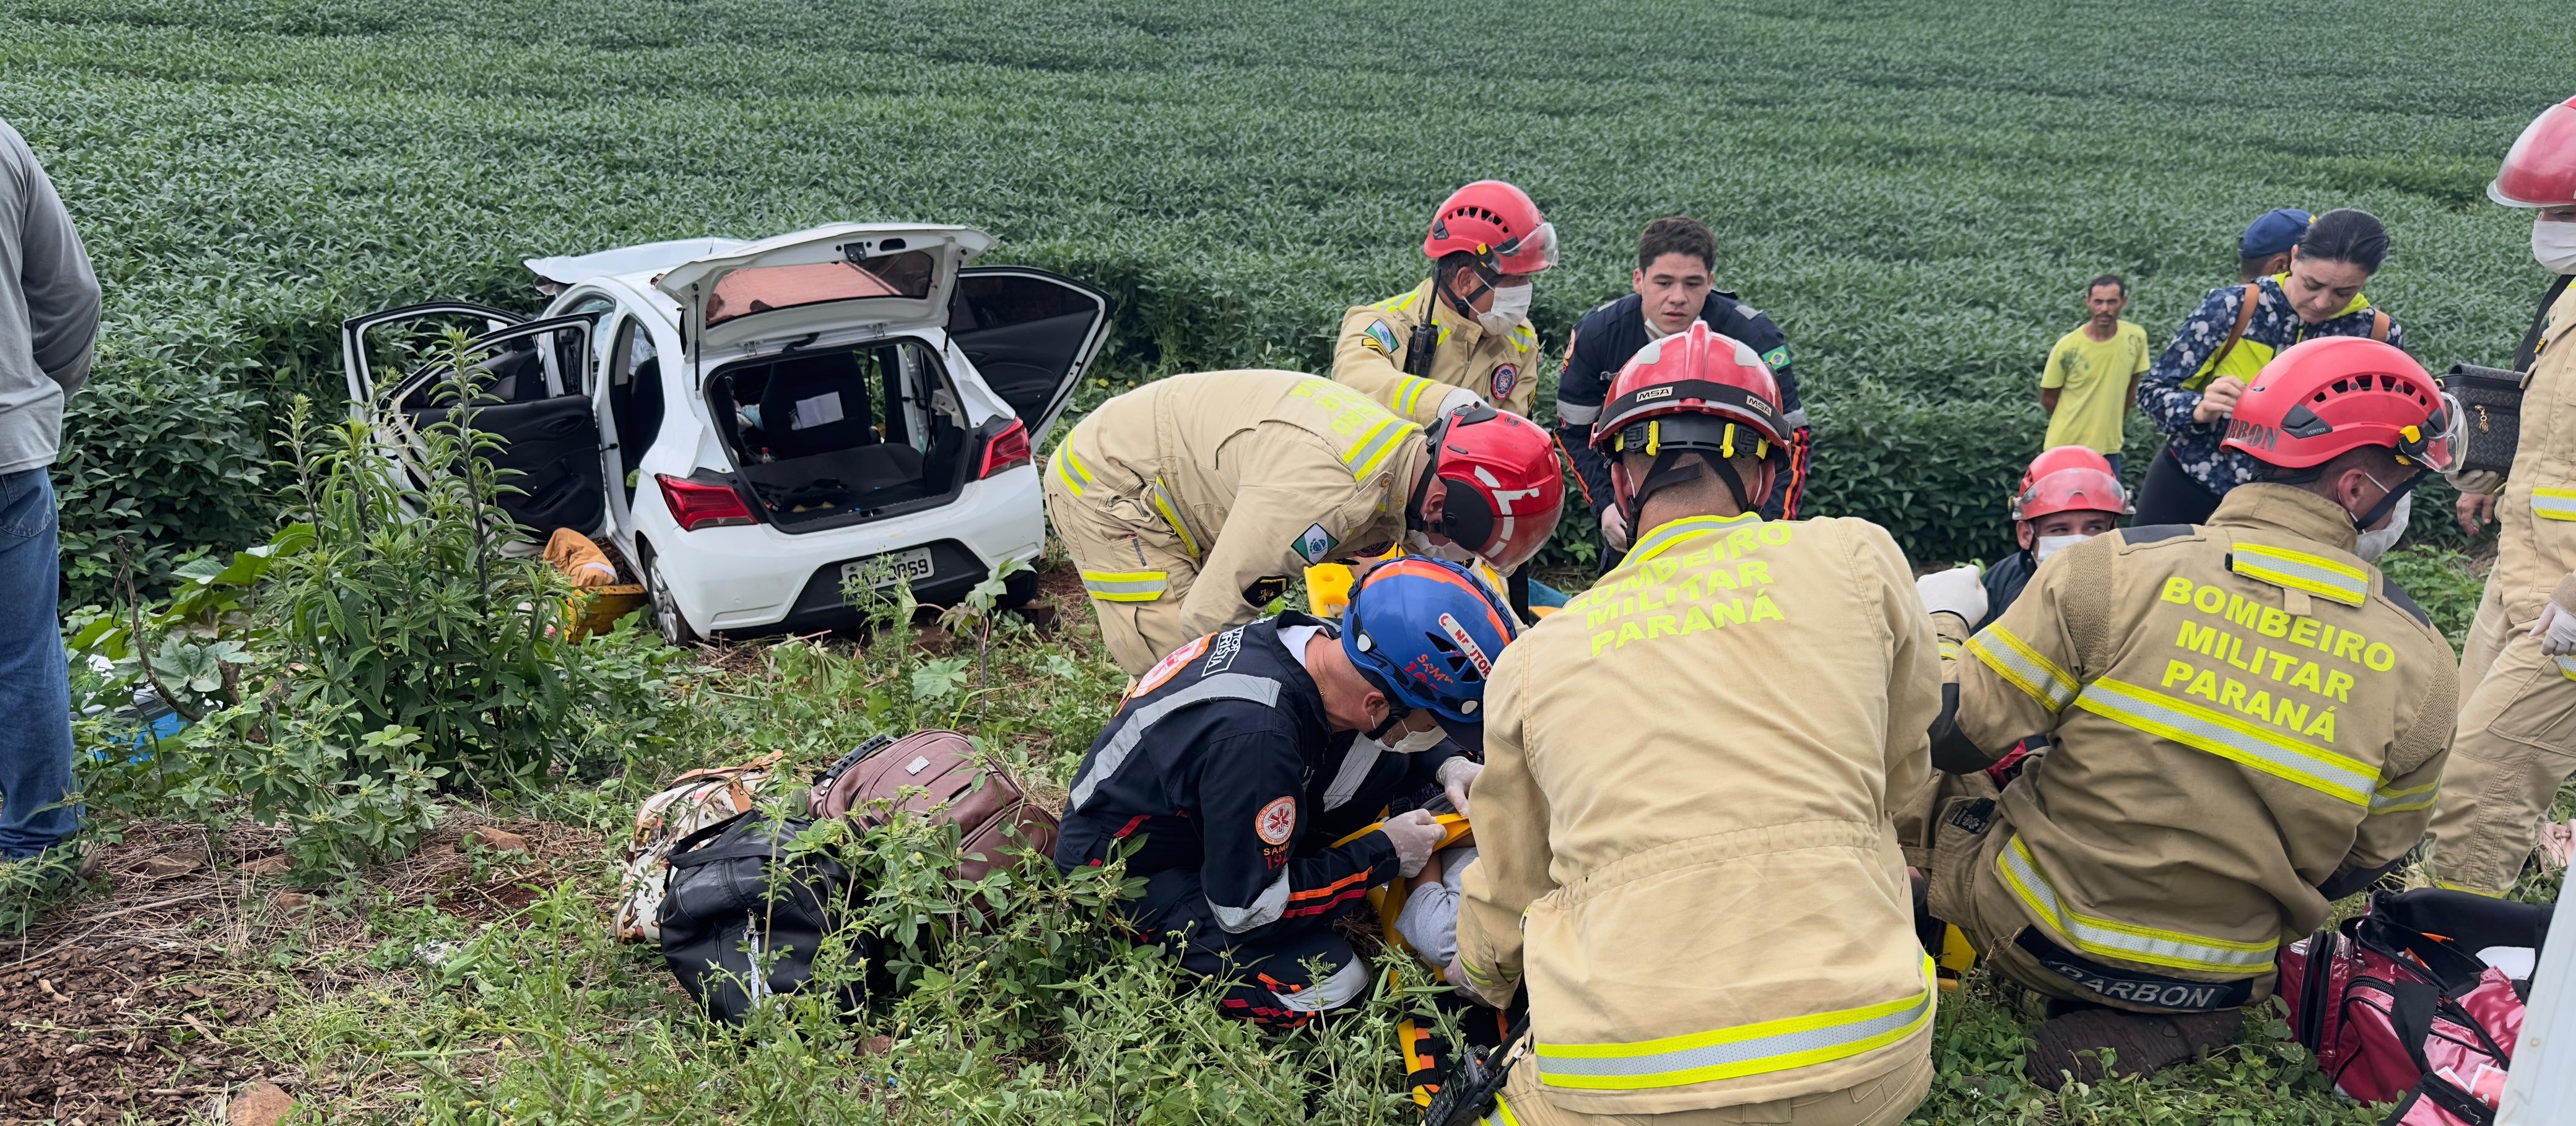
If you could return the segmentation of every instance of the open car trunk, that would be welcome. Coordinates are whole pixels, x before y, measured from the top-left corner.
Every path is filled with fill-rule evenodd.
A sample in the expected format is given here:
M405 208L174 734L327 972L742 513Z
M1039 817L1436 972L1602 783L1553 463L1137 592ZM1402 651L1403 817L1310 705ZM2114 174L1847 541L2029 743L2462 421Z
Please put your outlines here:
M937 506L954 496L965 482L971 435L938 354L918 339L896 338L847 347L764 356L723 366L706 380L707 404L743 481L765 518L782 531L798 533L841 527Z

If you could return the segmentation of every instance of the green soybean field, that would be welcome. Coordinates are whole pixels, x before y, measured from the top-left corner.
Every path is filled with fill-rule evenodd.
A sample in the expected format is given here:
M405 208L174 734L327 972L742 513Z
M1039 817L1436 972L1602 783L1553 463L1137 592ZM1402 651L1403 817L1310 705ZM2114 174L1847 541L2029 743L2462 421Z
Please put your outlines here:
M2082 321L2085 282L2117 272L2156 348L2209 289L2235 283L2237 232L2270 207L2372 210L2394 240L2370 293L2430 369L2508 358L2546 279L2527 253L2528 215L2489 204L2483 187L2526 120L2576 91L2576 18L2535 0L2270 7L2215 2L1655 0L1464 5L1408 0L0 0L0 114L28 137L73 213L108 292L95 377L72 404L59 465L67 607L118 604L126 561L148 595L191 562L267 541L280 524L277 432L297 395L340 407L339 322L384 306L459 297L532 312L543 302L521 260L694 235L758 238L834 220L963 222L1000 237L987 261L1037 264L1113 295L1112 340L1076 407L1166 374L1246 365L1324 370L1341 311L1417 284L1429 210L1462 182L1503 177L1527 188L1562 234L1563 263L1538 282L1545 417L1566 332L1588 308L1626 292L1638 229L1662 214L1697 216L1719 236L1718 280L1787 331L1817 438L1808 513L1877 520L1923 565L1998 556L2012 546L2004 501L2045 430L2035 384L2050 342ZM965 725L1057 796L1119 692L1079 598L1055 583L1056 626L981 622L659 655L630 630L612 642L659 697L528 782L454 790L420 851L300 891L238 863L285 831L148 767L91 780L94 809L131 812L127 847L205 858L186 911L143 914L163 952L99 965L166 976L148 1017L119 1016L6 967L92 931L77 905L0 947L0 1029L34 1047L0 1049L0 1121L187 1121L271 1081L298 1100L297 1122L1411 1123L1390 1029L1428 1001L1418 981L1381 988L1357 1015L1279 1036L1224 1022L1167 967L1112 935L1097 882L1038 875L997 904L947 887L935 843L875 840L896 988L859 1019L788 1005L733 1033L695 1018L650 948L613 942L600 922L634 804L679 771L774 751L808 774L866 736L911 725ZM2245 1043L2155 1078L2041 1091L2020 1074L2034 1018L1975 979L1943 998L1926 1123L2374 1123L2384 1112L2340 1098L2275 1015L2251 1020ZM2440 485L2416 515L2418 593L2456 636L2479 592ZM1593 525L1570 512L1546 566L1588 575ZM2129 417L2132 479L2160 438ZM106 909L174 902L129 880ZM495 825L526 839L513 851L467 833Z

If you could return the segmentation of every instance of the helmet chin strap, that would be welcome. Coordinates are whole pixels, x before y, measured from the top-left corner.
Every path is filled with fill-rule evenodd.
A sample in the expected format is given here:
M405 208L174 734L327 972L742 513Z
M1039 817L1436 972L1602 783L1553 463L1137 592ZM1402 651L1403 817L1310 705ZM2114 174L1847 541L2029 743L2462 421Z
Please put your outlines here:
M1705 466L1725 485L1742 513L1756 512L1756 507L1750 499L1748 483L1743 481L1741 473L1730 466L1721 471L1709 463L1704 451L1685 449L1667 449L1656 454L1644 479L1623 506L1623 514L1628 521L1632 537L1643 530L1640 526L1643 506L1652 495L1665 489L1699 479ZM1685 463L1682 458L1690 453L1700 455Z
M1450 271L1452 275L1463 272L1469 274L1477 284L1477 291L1469 296L1462 298L1453 293L1445 280L1436 282L1435 287L1443 298L1462 316L1472 320L1477 316L1473 308L1474 302L1495 291L1496 276L1489 273L1480 261L1471 260Z
M2392 490L2383 486L2385 494L2381 500L2364 514L2352 518L2357 531L2366 531L2386 517L2402 499L2416 488L2429 475L2423 470L2418 470Z

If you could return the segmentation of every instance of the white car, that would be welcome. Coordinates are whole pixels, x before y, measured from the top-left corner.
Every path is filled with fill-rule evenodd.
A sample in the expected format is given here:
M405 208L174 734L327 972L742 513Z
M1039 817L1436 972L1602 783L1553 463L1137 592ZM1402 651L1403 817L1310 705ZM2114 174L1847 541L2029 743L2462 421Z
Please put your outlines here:
M1062 412L1106 334L1108 299L1097 290L1033 268L967 266L994 238L960 226L840 223L746 244L717 238L663 242L526 262L556 296L537 320L454 300L383 310L344 322L344 363L354 410L376 400L375 370L428 329L469 323L488 385L471 425L503 439L494 463L520 473L499 506L541 538L568 526L612 544L648 589L658 629L676 644L701 636L813 630L856 624L843 598L844 576L870 574L883 586L897 573L925 603L953 600L1012 557L1036 562L1044 537L1040 481L1030 454ZM439 371L423 367L385 393L414 425L445 415ZM1012 595L1034 596L1034 575L1019 575Z

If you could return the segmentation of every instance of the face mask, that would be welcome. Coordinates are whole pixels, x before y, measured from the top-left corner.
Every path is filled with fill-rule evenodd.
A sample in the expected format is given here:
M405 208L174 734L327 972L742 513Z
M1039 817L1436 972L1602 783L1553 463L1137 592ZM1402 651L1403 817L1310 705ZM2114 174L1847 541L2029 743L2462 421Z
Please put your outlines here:
M2556 274L2576 274L2576 222L2566 222L2537 219L2534 224L2531 244L2534 259L2545 268Z
M1435 558L1470 566L1474 565L1480 561L1476 553L1460 544L1454 542L1434 544L1425 532L1411 531L1407 533L1408 545L1414 554Z
M2043 562L2057 551L2094 537L2084 535L2064 535L2060 536L2038 536L2032 549L2036 561Z
M1486 334L1503 335L1525 319L1531 307L1534 294L1533 284L1495 289L1491 310L1476 317Z
M1391 743L1385 744L1389 750L1397 753L1412 754L1428 751L1439 745L1446 737L1445 731L1436 724L1426 730L1410 733Z
M2374 562L2397 544L2406 530L2411 514L2411 491L2395 505L2385 527L2379 530L2360 533L2354 553L2364 560Z

